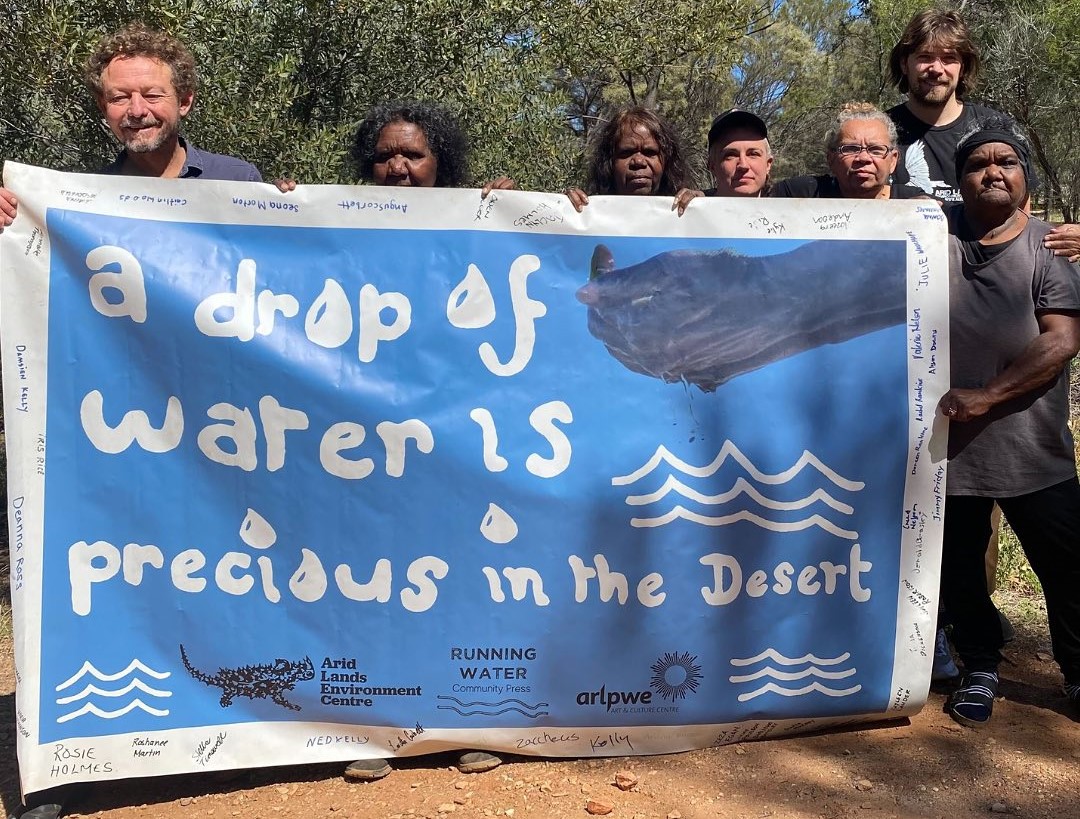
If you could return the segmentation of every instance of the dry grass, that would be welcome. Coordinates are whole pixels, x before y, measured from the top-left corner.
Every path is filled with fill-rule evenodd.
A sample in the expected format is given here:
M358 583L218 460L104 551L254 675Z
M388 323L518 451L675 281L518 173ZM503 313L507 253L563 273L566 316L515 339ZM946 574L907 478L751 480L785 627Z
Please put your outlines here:
M1046 617L1041 584L1027 560L1016 536L1007 523L1003 521L999 535L999 559L997 573L998 591L996 596L1009 612L1011 617L1015 616L1022 623L1045 622ZM1070 425L1076 449L1077 462L1080 463L1080 362L1077 358L1070 366L1070 398L1071 412Z
M1046 622L1046 613L1041 584L1027 560L1017 538L1010 527L1003 521L999 535L999 557L997 571L997 590L994 596L999 608L1005 610L1014 625L1033 625L1044 626Z

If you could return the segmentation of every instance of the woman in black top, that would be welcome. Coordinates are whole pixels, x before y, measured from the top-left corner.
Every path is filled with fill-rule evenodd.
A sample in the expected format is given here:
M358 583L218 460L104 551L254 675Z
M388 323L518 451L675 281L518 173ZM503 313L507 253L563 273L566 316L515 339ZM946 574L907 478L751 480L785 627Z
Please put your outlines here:
M912 186L891 184L890 179L898 160L896 127L889 117L869 103L848 103L841 110L827 137L826 153L830 174L814 176L809 175L790 178L777 184L771 193L772 197L803 198L903 199L908 198L930 198L920 189Z

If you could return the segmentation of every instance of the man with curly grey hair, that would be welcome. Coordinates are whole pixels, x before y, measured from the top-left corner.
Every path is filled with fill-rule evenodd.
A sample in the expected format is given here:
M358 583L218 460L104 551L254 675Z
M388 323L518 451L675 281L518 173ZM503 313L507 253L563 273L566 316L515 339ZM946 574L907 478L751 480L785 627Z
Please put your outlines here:
M124 148L101 173L150 177L240 181L263 181L260 173L252 164L237 158L200 150L180 134L182 122L192 109L196 93L197 77L193 55L183 43L166 33L152 29L140 22L134 22L101 40L85 65L84 77L110 130ZM0 186L0 233L17 215L17 199L10 191Z
M86 63L84 76L112 133L123 146L123 150L102 172L108 174L169 178L209 179L239 181L261 181L261 175L253 165L242 160L200 150L180 135L182 120L192 110L197 82L194 58L185 45L175 38L135 22L102 39ZM72 795L63 791L49 790L34 794L34 803L23 816L29 819L57 819L63 810L61 802ZM7 188L0 187L0 232L17 216L17 200Z
M261 181L261 176L254 166L240 159L199 150L180 135L182 120L192 111L197 81L193 55L184 44L167 34L149 28L141 23L133 23L102 40L86 64L85 78L112 133L124 147L113 163L104 169L105 173L172 178L195 178L240 181Z

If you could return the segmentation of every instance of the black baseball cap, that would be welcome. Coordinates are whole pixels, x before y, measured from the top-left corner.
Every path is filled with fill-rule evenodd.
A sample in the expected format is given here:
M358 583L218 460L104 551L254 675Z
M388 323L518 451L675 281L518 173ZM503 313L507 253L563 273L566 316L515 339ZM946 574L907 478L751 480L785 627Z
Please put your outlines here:
M715 117L708 134L708 142L710 146L722 136L726 131L736 128L746 128L759 134L761 139L768 139L767 126L763 120L754 114L744 110L733 108Z

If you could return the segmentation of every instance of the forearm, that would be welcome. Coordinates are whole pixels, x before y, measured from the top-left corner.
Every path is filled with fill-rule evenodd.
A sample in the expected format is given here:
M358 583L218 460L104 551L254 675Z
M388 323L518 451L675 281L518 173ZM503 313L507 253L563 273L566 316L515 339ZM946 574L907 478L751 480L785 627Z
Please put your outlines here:
M990 406L995 406L1033 391L1053 380L1068 364L1076 354L1075 340L1062 333L1042 333L1029 344L1017 359L983 388Z

